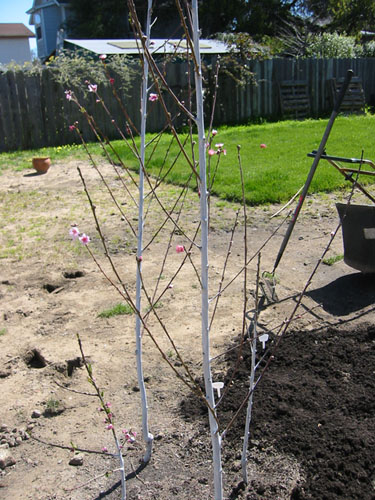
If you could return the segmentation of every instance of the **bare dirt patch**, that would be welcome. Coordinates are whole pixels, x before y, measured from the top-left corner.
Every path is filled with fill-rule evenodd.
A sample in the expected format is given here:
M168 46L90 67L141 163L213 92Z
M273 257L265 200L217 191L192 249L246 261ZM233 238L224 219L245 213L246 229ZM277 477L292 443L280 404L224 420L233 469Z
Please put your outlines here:
M92 237L91 247L100 254L100 242L73 162L53 164L46 175L6 171L1 175L0 346L0 442L0 497L12 499L117 499L120 494L118 474L102 475L118 466L114 458L101 452L104 446L114 451L95 398L78 392L91 392L79 353L75 334L80 334L97 380L114 409L119 428L132 428L141 435L141 420L134 354L134 315L99 318L98 314L120 300L83 248L70 242L67 229L74 222ZM242 444L243 415L232 429L224 446L225 498L270 499L375 498L374 453L374 281L339 262L331 266L321 265L299 312L300 316L283 342L256 394L249 460L250 483L245 489L241 483L239 460ZM150 412L150 428L155 437L153 460L144 468L139 466L144 447L140 438L125 452L129 499L199 499L212 497L211 456L205 411L163 361L148 336L144 337L145 378ZM342 199L341 195L309 196L278 270L278 302L267 307L260 316L260 329L273 329L289 315L302 288L339 220L333 203ZM198 381L201 377L200 298L195 273L187 266L162 299L158 312L170 330L182 354ZM125 277L131 291L135 285L135 240L123 217L114 209L95 172L85 161L80 163L105 231L111 255ZM234 358L225 352L234 345L241 330L243 283L240 279L224 293L212 330L212 356L223 354L213 362L214 379L228 381ZM211 216L210 273L216 287L221 275L237 207L233 204L213 199ZM248 208L249 254L255 251L280 223L280 218L269 218L280 207ZM220 413L225 423L241 401L247 381L247 354ZM158 272L170 229L159 235L144 255L143 266L146 281ZM225 281L242 268L243 220L239 220ZM262 270L271 270L283 236L283 228L262 253ZM197 222L197 193L188 193L188 212L180 223L190 235ZM153 318L149 317L160 342L177 369L182 368ZM166 283L182 258L172 249L169 266L161 279ZM119 193L123 188L116 173L103 164L112 189ZM138 215L125 194L121 206L133 225ZM178 195L176 187L161 186L160 195L172 204ZM72 442L83 453L83 465L70 466ZM340 234L335 240L328 256L343 253ZM147 217L156 224L163 220L163 214L153 207ZM248 289L254 291L256 262L251 262ZM181 235L175 234L171 244L186 244ZM199 263L199 251L193 248L192 259Z

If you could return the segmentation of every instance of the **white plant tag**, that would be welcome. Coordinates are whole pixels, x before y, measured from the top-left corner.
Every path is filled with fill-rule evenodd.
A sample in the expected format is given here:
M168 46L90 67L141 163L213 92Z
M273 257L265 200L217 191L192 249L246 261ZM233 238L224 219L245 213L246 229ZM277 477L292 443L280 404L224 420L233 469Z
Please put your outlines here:
M224 383L222 382L214 382L212 385L213 388L217 390L218 398L220 398L221 394L221 389L223 389L224 385Z
M265 349L265 345L269 338L269 335L265 333L260 336L259 335L259 340L262 344L263 351Z
M367 240L374 240L375 238L375 228L365 228L363 229L364 233L364 238Z

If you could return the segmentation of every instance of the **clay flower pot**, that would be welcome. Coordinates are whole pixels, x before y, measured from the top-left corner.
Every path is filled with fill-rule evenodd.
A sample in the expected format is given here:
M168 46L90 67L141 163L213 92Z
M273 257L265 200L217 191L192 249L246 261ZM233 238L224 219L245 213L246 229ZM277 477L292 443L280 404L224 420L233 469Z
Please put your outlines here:
M32 163L34 168L37 172L42 174L47 172L51 164L51 160L48 156L43 158L34 158L32 159Z

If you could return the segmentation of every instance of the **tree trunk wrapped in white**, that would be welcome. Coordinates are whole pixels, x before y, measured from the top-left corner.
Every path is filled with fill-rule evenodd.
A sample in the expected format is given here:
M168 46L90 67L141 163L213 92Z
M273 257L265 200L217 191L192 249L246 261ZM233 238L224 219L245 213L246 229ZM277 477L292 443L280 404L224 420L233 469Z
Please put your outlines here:
M139 178L139 203L138 218L137 263L136 288L136 308L139 313L141 310L142 278L141 280L142 264L143 242L144 216L144 176L145 154L145 143L147 116L148 73L149 69L148 60L144 53L143 60L143 74L141 104L141 136L140 155ZM136 347L137 369L138 381L142 404L142 426L143 438L146 444L146 451L144 457L144 462L148 462L151 456L153 439L153 435L149 432L148 419L148 405L143 373L142 356L142 322L139 314L136 315ZM148 5L146 27L146 46L149 47L150 39L152 0L148 0Z
M196 61L195 74L197 113L197 121L199 148L200 203L201 225L201 282L202 286L201 303L202 341L204 375L206 396L208 403L211 408L208 412L213 456L214 488L214 496L215 500L222 500L223 496L222 477L221 450L221 439L216 415L214 395L210 362L210 333L209 310L208 279L208 271L209 267L208 258L208 231L209 227L208 212L208 195L206 165L206 144L204 124L203 101L202 71L200 58L199 37L198 4L197 0L192 1L193 37L194 49Z

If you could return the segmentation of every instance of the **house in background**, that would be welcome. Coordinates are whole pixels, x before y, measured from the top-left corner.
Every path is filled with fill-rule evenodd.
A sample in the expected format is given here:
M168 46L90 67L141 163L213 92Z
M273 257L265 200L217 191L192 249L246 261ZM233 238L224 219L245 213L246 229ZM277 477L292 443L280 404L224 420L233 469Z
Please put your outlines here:
M69 1L47 0L33 0L33 7L26 12L30 15L29 25L35 25L35 30L37 42L37 53L39 58L44 61L58 49L65 35L63 28L69 14Z
M0 64L7 64L13 61L19 64L22 64L28 61L31 61L31 53L29 41L29 38L35 37L34 33L21 23L0 23Z

